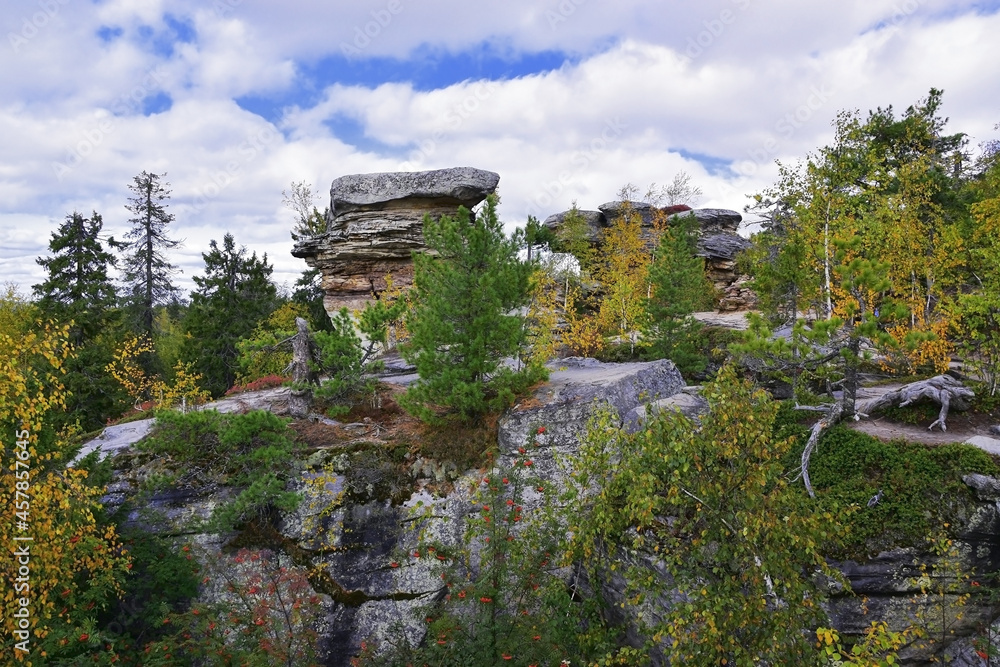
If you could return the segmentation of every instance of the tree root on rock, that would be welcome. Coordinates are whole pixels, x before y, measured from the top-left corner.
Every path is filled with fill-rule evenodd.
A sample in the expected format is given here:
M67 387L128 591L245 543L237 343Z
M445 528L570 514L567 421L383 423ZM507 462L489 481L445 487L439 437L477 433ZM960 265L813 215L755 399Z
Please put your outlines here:
M890 406L905 407L922 398L930 399L941 406L938 418L927 429L931 430L936 426L940 426L942 431L947 431L946 420L951 406L960 411L969 409L972 400L975 396L974 392L949 375L939 375L928 379L912 383L865 403L865 412L872 413Z
M941 407L938 418L928 427L931 431L934 426L940 426L942 431L946 431L946 421L950 407L960 410L968 409L975 394L959 381L947 375L940 375L925 380L914 382L857 406L854 417L865 416L890 406L905 407L922 398L926 398L939 403ZM815 498L815 494L810 481L808 469L810 458L818 443L819 438L823 431L837 424L844 416L844 402L840 400L825 409L826 413L812 428L801 458L800 475L810 497ZM797 409L816 409L808 406Z

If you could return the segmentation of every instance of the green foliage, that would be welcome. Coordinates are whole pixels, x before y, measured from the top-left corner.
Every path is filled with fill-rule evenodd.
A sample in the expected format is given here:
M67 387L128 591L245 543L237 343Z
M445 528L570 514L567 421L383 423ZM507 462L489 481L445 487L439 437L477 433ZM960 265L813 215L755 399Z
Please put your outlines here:
M316 332L315 339L320 351L319 371L326 376L314 393L315 397L345 407L356 395L374 390L375 381L364 376L370 370L366 364L367 359L359 338L355 331L353 322L346 308L342 308L331 320L332 331L326 332Z
M891 667L899 664L898 651L910 643L915 633L910 627L900 632L891 631L887 623L880 621L873 621L865 631L863 638L851 646L844 646L837 631L830 628L820 628L816 629L817 642L828 660L829 667L842 667L853 665L860 667Z
M824 433L810 461L809 472L819 505L816 510L840 515L846 530L843 542L827 544L827 555L837 558L865 558L887 549L904 546L922 546L924 538L942 524L957 525L974 501L973 493L962 481L962 476L971 473L995 475L1000 469L985 452L969 445L951 444L931 447L901 442L886 443L868 435L839 426ZM784 407L779 434L795 434L799 442L785 456L785 465L789 470L797 468L808 428L794 423L794 411ZM875 507L866 507L867 501L880 490L884 493L882 499ZM856 512L844 514L844 509L853 506L863 508Z
M365 335L369 342L385 349L390 347L389 335L391 329L398 329L398 325L406 318L410 303L404 294L394 299L383 298L367 303L358 315L358 328Z
M170 384L174 379L174 369L180 361L181 351L185 338L183 326L183 305L176 301L167 306L159 306L154 309L153 336L153 346L156 357L156 367L162 369L161 376L166 384Z
M140 643L139 637L149 641L171 634L174 628L164 628L162 622L165 611L182 611L199 592L201 567L190 555L190 550L179 546L176 539L167 538L135 528L125 528L121 539L131 559L131 576L127 581L122 599L103 616L102 625L114 629L119 634L132 639L132 643Z
M297 450L286 420L265 411L252 411L245 414L224 414L206 410L183 414L172 411L158 412L156 431L136 445L138 449L165 459L179 477L173 482L194 486L222 483L241 488L237 496L215 510L211 519L217 528L225 529L264 516L273 509L292 510L297 504L299 495L285 490L286 484L294 472L293 461Z
M290 233L292 240L297 241L314 237L324 233L327 228L325 216L314 205L314 197L310 183L302 182L291 182L291 192L283 191L282 203L296 214L296 220Z
M330 318L324 306L324 292L321 285L321 273L319 269L309 269L304 271L295 284L295 289L292 294L291 301L305 307L307 313L306 317L312 331L328 331L331 327Z
M426 525L422 527L422 539L416 550L389 564L396 569L401 561L434 563L443 583L444 598L438 604L418 610L419 616L427 625L427 638L415 647L403 639L380 659L363 655L363 663L385 664L474 665L558 665L568 660L585 663L615 657L617 632L607 627L601 617L602 606L598 598L577 599L561 578L563 538L551 498L553 488L531 475L533 459L545 428L533 432L534 442L484 476L472 499L478 511L470 517L461 550L431 539Z
M543 367L536 365L517 370L504 365L504 359L515 356L525 341L526 333L522 317L512 313L527 303L531 265L518 259L519 239L506 239L496 212L498 199L491 195L479 215L473 217L467 209L460 207L455 217L444 216L437 221L425 217L424 233L430 253L415 255L414 303L406 321L411 340L402 348L403 357L415 364L420 379L410 387L399 404L423 420L436 419L435 407L448 408L463 419L470 419L487 411L512 405L515 395L546 375Z
M775 437L772 430L778 406L727 367L703 391L711 409L698 429L679 413L658 416L645 431L632 436L612 427L607 419L593 421L574 468L573 485L567 504L576 508L569 525L575 556L620 572L629 585L625 605L639 621L653 651L661 652L671 663L689 665L818 664L821 658L801 629L822 621L822 594L809 573L818 570L832 575L819 549L837 531L833 515L803 506L784 474L782 460L792 443ZM669 594L676 602L662 614L644 613L644 602ZM628 555L635 551L656 558L672 582Z
M567 213L556 234L556 240L552 245L554 250L571 254L578 260L582 272L589 273L593 271L596 258L596 252L590 236L590 230L588 225L574 201L571 209Z
M101 216L95 212L89 220L74 211L53 234L48 245L53 256L36 260L48 273L46 280L33 287L39 313L43 318L70 325L68 342L74 347L74 354L66 363L63 382L69 394L65 413L51 415L60 424L72 424L78 421L85 430L93 430L122 412L127 400L105 367L111 362L116 338L117 312L115 308L118 295L107 272L117 264L114 256L105 250L105 243L115 249L120 246L112 237L103 242L100 236L103 223Z
M651 295L646 304L647 316L644 338L649 341L654 356L671 359L685 376L702 371L707 364L702 325L691 317L692 313L710 305L713 289L706 276L703 259L697 256L697 219L692 215L679 217L661 236L650 271Z
M239 368L236 380L241 384L248 384L263 377L288 375L288 368L292 360L292 355L290 338L295 335L297 329L295 321L297 317L307 318L307 307L293 301L284 303L279 307L247 337L237 342Z
M187 338L182 349L182 360L191 362L204 379L206 389L214 396L220 396L233 385L236 375L239 340L248 336L276 307L276 289L270 278L273 267L267 263L267 255L259 260L255 252L248 257L245 246L237 250L232 234L226 233L221 249L214 239L210 243L210 251L204 254L205 275L193 277L197 287L184 321Z
M557 244L559 239L555 233L548 227L540 222L533 216L529 216L526 224L523 238L527 254L527 260L530 264L538 256L534 252L535 248L551 250L553 246Z

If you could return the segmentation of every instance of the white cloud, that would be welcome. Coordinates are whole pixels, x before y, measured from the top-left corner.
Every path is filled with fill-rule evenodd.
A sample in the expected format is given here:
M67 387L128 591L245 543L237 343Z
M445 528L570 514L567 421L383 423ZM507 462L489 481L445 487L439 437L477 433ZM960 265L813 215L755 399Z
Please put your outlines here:
M389 0L355 3L292 2L111 0L95 4L50 0L56 8L40 27L31 22L38 3L10 15L0 53L0 84L8 93L0 103L0 274L27 287L42 278L33 257L46 254L47 235L73 210L102 212L107 232L121 236L126 228L126 184L142 169L166 174L173 190L174 235L187 241L173 260L185 270L177 281L187 290L202 267L201 252L226 232L275 263L277 281L291 283L305 265L289 255L291 214L280 207L281 193L293 181L306 180L324 200L329 181L347 173L470 165L501 173L502 216L510 224L555 212L575 201L590 208L611 199L623 183L668 182L675 172L686 169L707 194L702 205L742 208L746 195L767 186L777 174L772 160L794 161L832 139L831 121L838 110L894 105L899 113L934 87L945 89L943 113L953 119L948 130L969 132L978 141L995 137L1000 105L990 82L1000 79L1000 15L968 12L973 2L941 0L886 0L819 4L777 0L719 0L697 4L568 0L467 3L453 0L401 1L394 15ZM371 35L356 64L373 55L407 58L417 49L454 52L486 45L510 56L546 49L576 54L578 61L553 71L494 81L468 81L427 91L406 83L336 84L318 92L318 101L289 109L277 126L237 106L234 97L296 90L309 63L339 50L368 26ZM138 36L141 25L165 36L165 10L195 26L195 41L175 44L169 57ZM365 137L364 149L353 146L326 122L339 116L355 119ZM141 105L162 90L174 100L169 111L144 117ZM122 28L123 36L106 43L96 36L102 26ZM743 175L727 174L724 165L735 164Z

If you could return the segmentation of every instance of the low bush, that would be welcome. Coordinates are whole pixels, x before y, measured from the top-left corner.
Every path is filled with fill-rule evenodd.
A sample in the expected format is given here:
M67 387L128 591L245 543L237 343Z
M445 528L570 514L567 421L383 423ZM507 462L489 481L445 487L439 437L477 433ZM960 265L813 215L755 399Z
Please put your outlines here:
M961 480L968 473L998 474L1000 469L988 454L972 446L961 444L930 446L899 441L887 442L838 425L824 434L811 458L809 472L819 503L815 511L829 511L841 517L846 527L846 537L842 543L828 547L828 555L837 558L863 558L893 547L922 546L927 535L934 533L942 525L959 525L974 500L973 492ZM776 434L797 436L798 443L783 459L791 474L797 472L808 429L807 425L799 422L800 415L784 404L776 424ZM870 508L867 504L881 490L881 500Z
M159 412L157 427L151 435L137 445L137 449L168 459L179 471L178 483L190 486L222 484L243 488L233 500L217 508L211 519L221 528L233 527L257 516L263 516L272 508L291 510L297 505L298 495L284 490L292 469L289 465L297 451L287 420L265 411L252 411L245 414L221 414L216 411L199 411L183 414L172 411Z

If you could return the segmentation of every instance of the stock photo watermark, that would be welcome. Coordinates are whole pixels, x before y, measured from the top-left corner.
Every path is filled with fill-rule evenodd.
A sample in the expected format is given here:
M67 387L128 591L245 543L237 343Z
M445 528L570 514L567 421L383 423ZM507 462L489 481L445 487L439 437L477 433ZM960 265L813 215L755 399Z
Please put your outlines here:
M819 84L810 86L809 94L804 102L791 111L786 113L773 124L774 131L785 141L789 140L814 117L817 112L825 107L834 94L834 90L826 84ZM736 164L735 171L742 176L752 176L764 165L769 163L778 154L782 141L770 135L760 146L747 151L748 159Z
M740 194L739 189L741 183L755 175L763 168L770 165L778 155L783 144L793 138L801 128L805 127L822 108L826 107L835 94L834 88L827 83L811 85L807 96L802 103L778 118L772 125L774 133L769 135L760 145L746 151L747 158L734 163L731 170L738 176L732 184L722 180L720 191L721 196L731 196Z
M542 191L532 197L528 213L536 217L542 217L543 210L551 206L560 195L587 169L608 150L609 145L621 137L628 125L622 122L621 117L616 117L606 121L600 134L578 149L569 160L575 169L561 171L555 180L542 184Z
M13 634L16 641L14 645L16 652L28 653L30 649L32 619L31 614L32 601L31 574L31 545L33 538L30 534L31 466L29 445L30 441L30 431L23 429L16 433L14 452L14 500L14 509L15 529L11 550L17 566L16 575L14 579L14 611L15 627Z
M556 30L559 25L566 22L570 17L574 15L578 8L587 2L587 0L561 0L556 9L546 11L545 16L552 31Z
M341 51L344 56L358 56L376 39L391 25L395 17L399 15L404 9L402 0L390 0L384 7L370 12L373 20L365 22L363 26L357 24L354 28L351 42L341 41L340 46Z
M243 0L214 0L213 9L217 17L225 19L232 13L234 9L242 4Z
M99 110L95 115L97 119L95 124L82 132L82 138L66 150L67 156L63 161L52 162L53 173L60 182L77 167L81 165L118 127L121 117L126 116L141 108L143 102L161 88L166 78L164 71L159 68L154 68L148 72L141 82L115 100L108 109Z
M688 38L684 54L687 61L692 61L700 56L716 42L726 31L727 27L736 23L738 17L736 12L728 8L720 11L717 16L702 22L703 29L693 36ZM731 4L742 12L750 7L752 0L731 0Z
M200 212L211 200L215 199L238 178L244 167L254 161L265 149L269 145L282 135L272 127L268 126L258 132L250 134L235 148L240 159L229 160L224 167L213 172L205 183L200 187L195 189L195 199L192 207L194 211Z
M29 16L23 16L20 31L8 33L8 40L15 54L19 53L21 48L25 46L47 26L58 14L60 7L68 4L69 0L38 0L36 6L40 9Z
M499 88L498 84L492 81L480 81L458 104L453 104L443 116L440 125L432 132L430 136L420 141L416 148L409 153L406 161L400 167L400 171L410 171L415 170L415 165L428 158L436 152L438 146L450 133L458 130L463 124L480 110L485 102L489 100Z

